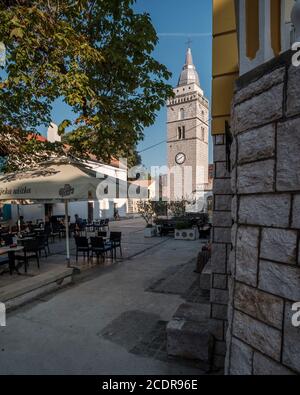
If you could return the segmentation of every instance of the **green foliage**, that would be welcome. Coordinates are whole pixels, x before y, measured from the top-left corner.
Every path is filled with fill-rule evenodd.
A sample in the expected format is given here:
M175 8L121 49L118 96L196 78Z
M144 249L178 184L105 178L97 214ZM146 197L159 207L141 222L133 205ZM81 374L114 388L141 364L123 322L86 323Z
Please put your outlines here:
M185 216L186 212L186 207L194 202L186 198L182 198L182 199L169 202L168 205L168 210L174 218L175 217L180 217Z
M132 7L135 0L47 0L18 0L0 1L0 39L6 46L7 60L0 81L0 134L7 133L13 137L9 144L4 147L9 155L25 154L27 145L26 134L33 133L42 125L48 126L51 121L51 111L54 100L62 97L65 103L70 106L76 115L75 121L65 120L59 125L59 133L64 134L66 128L72 126L72 133L64 135L64 139L70 146L71 154L82 155L93 154L99 159L106 161L118 156L127 157L130 152L135 156L134 148L138 141L143 138L143 129L154 123L156 113L164 104L166 99L173 95L171 87L164 82L170 78L168 70L150 55L159 41L148 14L136 14ZM43 150L43 144L38 144L39 148Z
M141 214L142 218L144 219L146 223L146 227L151 227L153 218L155 216L155 212L153 202L149 200L139 200L141 201L137 202L138 213Z

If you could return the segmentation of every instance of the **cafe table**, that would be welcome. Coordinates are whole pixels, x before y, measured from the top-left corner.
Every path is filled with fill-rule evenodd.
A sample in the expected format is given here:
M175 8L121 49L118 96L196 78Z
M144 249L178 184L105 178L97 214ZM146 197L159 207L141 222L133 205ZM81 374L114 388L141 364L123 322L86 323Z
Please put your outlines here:
M17 269L15 265L15 253L18 252L25 250L23 246L15 246L13 247L0 247L0 256L3 255L8 255L9 263L9 270L11 276L15 270L19 275L20 274Z

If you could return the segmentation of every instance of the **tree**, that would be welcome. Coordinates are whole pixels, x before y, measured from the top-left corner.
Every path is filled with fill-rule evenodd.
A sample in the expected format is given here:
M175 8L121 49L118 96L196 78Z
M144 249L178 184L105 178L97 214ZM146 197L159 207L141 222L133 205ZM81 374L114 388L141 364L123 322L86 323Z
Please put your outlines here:
M134 149L138 141L143 138L143 129L154 123L156 113L173 94L171 87L165 83L171 77L167 68L152 57L152 52L158 42L158 38L149 15L134 13L133 6L136 0L32 0L0 0L0 39L6 46L6 61L0 79L0 137L6 136L6 144L0 144L0 150L7 153L13 165L12 158L23 157L27 160L32 158L32 153L27 154L27 147L31 145L27 138L28 133L35 133L41 125L48 126L51 121L51 113L53 102L59 97L74 110L75 120L66 119L59 126L59 133L65 136L65 140L70 146L70 153L82 156L92 154L104 161L109 161L113 157L126 157L129 151L134 154ZM46 145L39 141L36 148L44 150ZM65 134L66 128L71 128L73 133Z
M168 203L167 207L172 216L177 217L181 217L185 216L187 206L192 205L190 204L195 204L195 200L190 200L192 199L182 197L182 198L177 200L168 202Z
M152 226L153 217L155 216L155 212L153 202L149 200L141 200L137 202L137 205L138 213L141 214L142 218L145 220L147 227Z

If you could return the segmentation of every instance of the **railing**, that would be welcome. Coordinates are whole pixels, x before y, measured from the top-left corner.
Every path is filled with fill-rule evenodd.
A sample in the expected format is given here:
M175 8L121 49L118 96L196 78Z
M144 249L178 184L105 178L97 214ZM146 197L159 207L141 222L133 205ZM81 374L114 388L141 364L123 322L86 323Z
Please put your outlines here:
M244 74L249 71L264 63L283 52L291 48L291 45L296 41L300 41L300 0L238 0L239 26L239 40L240 62L240 75Z

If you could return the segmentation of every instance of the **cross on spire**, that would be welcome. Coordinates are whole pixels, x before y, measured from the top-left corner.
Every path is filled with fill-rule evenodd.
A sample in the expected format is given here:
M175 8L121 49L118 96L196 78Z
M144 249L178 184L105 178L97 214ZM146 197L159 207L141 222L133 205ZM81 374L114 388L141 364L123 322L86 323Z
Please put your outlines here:
M190 48L193 41L191 39L190 37L186 43L188 47L189 48Z

